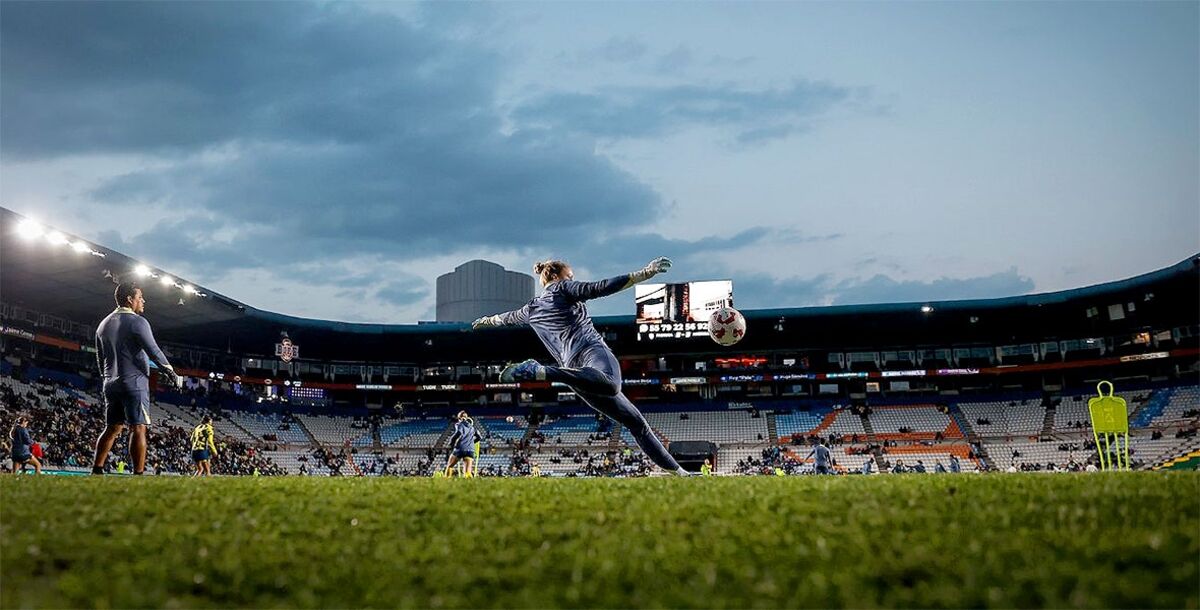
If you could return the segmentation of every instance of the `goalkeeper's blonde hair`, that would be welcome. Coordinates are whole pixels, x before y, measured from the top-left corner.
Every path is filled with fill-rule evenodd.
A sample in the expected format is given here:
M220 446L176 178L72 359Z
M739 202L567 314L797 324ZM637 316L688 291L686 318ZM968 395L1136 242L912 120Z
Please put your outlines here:
M533 265L533 270L540 278L543 285L547 284L557 279L561 279L569 266L567 262L560 260L551 259L551 260L542 261L538 262Z

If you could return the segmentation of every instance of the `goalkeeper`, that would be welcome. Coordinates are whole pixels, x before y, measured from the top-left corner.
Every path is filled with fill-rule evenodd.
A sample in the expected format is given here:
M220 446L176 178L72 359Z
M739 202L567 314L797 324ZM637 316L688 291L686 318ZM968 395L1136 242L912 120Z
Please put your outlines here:
M565 261L553 260L536 263L533 268L545 289L542 294L520 309L477 319L472 325L473 329L513 325L529 325L557 362L557 366L543 365L532 359L505 367L500 381L545 380L567 384L591 407L629 429L644 453L661 468L680 475L687 475L662 444L638 409L622 393L621 373L617 359L593 324L587 310L586 301L611 295L633 286L669 269L672 261L660 256L638 271L595 282L576 281L571 267Z
M103 393L106 410L106 427L97 440L92 474L103 474L106 459L117 437L127 425L130 429L129 448L136 476L144 473L147 444L147 429L150 424L149 362L153 361L167 380L176 387L183 386L181 380L154 339L149 322L143 317L145 301L141 288L136 283L124 282L117 286L114 296L117 306L97 327L95 344L99 369L103 382Z

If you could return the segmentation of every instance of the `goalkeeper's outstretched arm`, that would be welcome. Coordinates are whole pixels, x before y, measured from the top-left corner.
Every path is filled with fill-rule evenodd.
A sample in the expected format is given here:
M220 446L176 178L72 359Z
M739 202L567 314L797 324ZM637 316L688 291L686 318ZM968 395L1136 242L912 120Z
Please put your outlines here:
M527 305L516 310L494 315L486 316L476 319L472 324L472 330L477 330L483 328L522 325L528 323L529 306Z
M631 273L595 282L584 282L568 280L563 283L563 290L578 300L587 300L609 296L638 284L670 269L673 261L665 257L658 257L641 269Z

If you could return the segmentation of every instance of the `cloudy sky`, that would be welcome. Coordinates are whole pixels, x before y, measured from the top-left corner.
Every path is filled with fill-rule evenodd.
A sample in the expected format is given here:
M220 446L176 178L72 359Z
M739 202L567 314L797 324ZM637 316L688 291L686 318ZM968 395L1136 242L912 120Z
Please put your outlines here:
M524 272L536 258L559 257L574 262L579 277L615 276L661 254L677 259L672 279L733 278L740 308L1007 296L1082 286L1156 270L1200 251L1200 10L1199 3L627 3L81 3L2 3L0 7L0 204L255 306L289 314L353 321L408 323L433 318L434 278L466 260L483 257ZM595 304L592 313L633 313L632 293Z

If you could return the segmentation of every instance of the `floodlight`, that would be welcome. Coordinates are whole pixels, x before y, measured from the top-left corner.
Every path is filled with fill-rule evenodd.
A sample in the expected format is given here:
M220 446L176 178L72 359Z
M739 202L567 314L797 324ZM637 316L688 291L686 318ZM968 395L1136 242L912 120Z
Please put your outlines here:
M134 274L140 277L146 277L151 275L151 270L144 265L137 265L134 270Z
M923 305L921 308L921 312L927 314L928 314L934 311L933 307L929 305Z
M174 279L169 276L164 275L160 280L164 286L170 286L174 284Z
M196 294L197 290L192 286L190 285L186 285L182 287L184 291L185 292L189 294Z
M88 253L92 251L89 245L81 241L76 241L71 243L71 247L75 252L80 253Z
M29 240L39 237L45 232L42 226L32 219L26 219L21 221L17 227L17 232L20 237Z
M68 241L67 237L58 231L52 231L44 235L49 243L56 246L62 244L67 243Z

